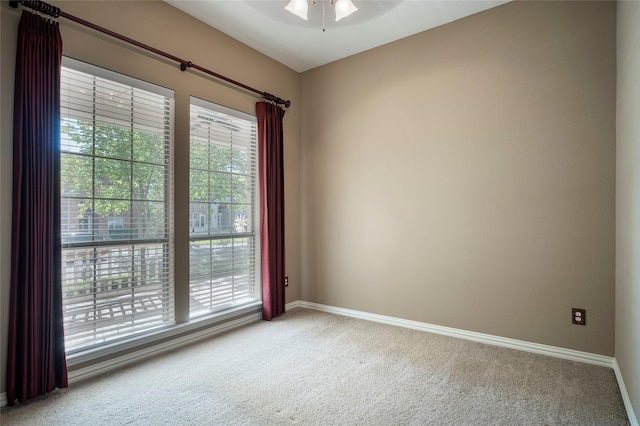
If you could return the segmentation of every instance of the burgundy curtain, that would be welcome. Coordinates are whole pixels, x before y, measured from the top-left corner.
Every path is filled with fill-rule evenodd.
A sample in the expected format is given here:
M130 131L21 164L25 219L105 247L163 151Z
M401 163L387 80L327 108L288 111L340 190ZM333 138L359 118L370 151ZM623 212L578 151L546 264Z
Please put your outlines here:
M28 11L23 11L18 30L15 78L13 164L13 197L10 308L7 366L7 401L9 405L30 399L67 385L67 371L64 347L61 286L60 207L59 199L60 161L60 83L62 43L58 25Z
M284 313L285 296L284 291L284 192L283 135L283 129L282 122L285 111L277 105L265 102L257 102L256 107L258 134L260 204L260 233L261 251L263 320L269 320Z

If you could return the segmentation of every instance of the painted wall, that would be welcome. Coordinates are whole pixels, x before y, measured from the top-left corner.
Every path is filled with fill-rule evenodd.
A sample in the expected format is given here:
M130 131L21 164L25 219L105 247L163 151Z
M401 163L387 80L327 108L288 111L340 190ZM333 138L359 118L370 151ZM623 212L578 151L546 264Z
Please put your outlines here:
M617 50L617 106L616 129L617 133L616 218L616 306L615 355L636 416L640 415L640 29L638 25L640 21L640 2L632 1L622 1L618 3Z
M285 117L287 245L288 302L300 299L613 356L614 352L614 288L617 296L615 354L638 413L640 395L638 326L639 270L638 208L638 127L630 117L638 113L638 53L637 4L623 2L618 13L618 186L615 182L616 40L616 11L614 2L520 2L512 3L299 75L162 2L97 2L53 2L68 12L183 57L228 76L293 101ZM66 55L176 90L176 185L187 183L188 97L192 95L251 113L255 98L191 73L181 73L176 66L61 20ZM1 1L0 210L0 392L4 392L9 283L11 219L11 152L15 37L19 13ZM179 285L186 286L187 233L177 232ZM570 325L570 307L587 308L587 327ZM176 222L187 222L186 192L177 192Z
M298 174L300 94L299 74L217 31L161 1L99 2L51 2L66 12L105 27L181 57L248 85L292 101L292 107L287 111L284 121L285 143L286 241L286 272L291 279L286 295L287 303L299 299L299 178ZM175 182L176 224L188 224L188 177L189 101L191 95L249 113L255 113L256 98L251 94L201 76L195 72L180 72L179 66L112 40L102 35L62 19L61 24L65 55L175 90L176 109L175 126ZM10 8L4 0L0 6L2 25L1 100L0 243L0 371L0 392L4 392L10 272L12 137L13 85L15 61L16 32L21 11ZM176 287L183 289L188 288L188 227L176 226ZM179 298L177 302L179 321L188 318L186 298Z
M308 301L606 355L614 355L616 6L614 2L514 2L307 72L302 74L301 201L302 277L301 298ZM587 326L571 325L571 307L587 309Z

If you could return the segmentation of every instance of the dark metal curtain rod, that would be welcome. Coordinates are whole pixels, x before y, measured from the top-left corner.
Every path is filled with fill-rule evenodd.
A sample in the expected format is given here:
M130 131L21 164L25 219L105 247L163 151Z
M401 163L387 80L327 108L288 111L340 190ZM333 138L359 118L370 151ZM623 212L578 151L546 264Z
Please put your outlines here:
M142 43L82 19L69 14L52 5L39 0L29 0L27 1L10 1L9 5L16 9L19 3L24 7L54 18L62 17L125 42L154 53L179 63L182 72L189 68L193 68L199 71L259 95L264 99L274 103L283 105L288 109L291 104L290 100L284 100L274 95L261 91L239 82L219 74L193 63Z

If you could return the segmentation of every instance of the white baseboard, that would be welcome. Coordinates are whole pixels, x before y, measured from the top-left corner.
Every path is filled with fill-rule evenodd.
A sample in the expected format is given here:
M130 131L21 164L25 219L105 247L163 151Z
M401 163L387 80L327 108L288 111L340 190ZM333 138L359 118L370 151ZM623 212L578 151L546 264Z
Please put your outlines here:
M287 311L301 306L301 301L299 300L285 304L285 312Z
M459 329L393 317L325 305L303 301L295 306L346 316L417 330L498 346L534 353L595 365L613 368L614 358L596 354L535 343Z
M628 393L618 363L616 359L614 359L613 367L618 383L621 394L626 410L628 418L629 418L630 426L640 426L638 419L635 413Z
M590 364L613 368L616 377L631 426L640 426L634 411L617 362L615 358L584 352L512 339L480 333L376 314L336 307L298 300L287 304L284 310L289 310L300 307L407 328L499 346ZM69 373L69 384L93 377L98 375L173 349L241 326L261 319L261 312L243 317L141 350L73 371ZM7 405L6 393L0 393L0 408Z
M387 316L303 301L290 303L291 308L300 307L366 320L438 334L524 351L595 365L612 368L615 374L629 421L631 426L640 426L636 416L621 373L617 362L615 358L596 354L513 339L458 329Z

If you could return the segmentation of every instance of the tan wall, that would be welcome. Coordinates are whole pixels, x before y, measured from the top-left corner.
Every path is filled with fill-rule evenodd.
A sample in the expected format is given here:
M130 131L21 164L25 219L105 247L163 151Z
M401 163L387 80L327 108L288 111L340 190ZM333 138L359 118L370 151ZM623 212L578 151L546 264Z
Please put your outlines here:
M285 143L286 243L286 272L291 279L286 295L287 303L299 299L299 178L298 174L300 97L299 74L215 30L161 1L123 2L72 2L51 2L67 12L191 61L246 84L290 100L293 104L286 114L284 121ZM151 54L144 53L62 19L61 24L65 55L173 89L176 101L175 142L176 224L188 223L188 179L189 95L195 96L245 112L255 113L255 96L201 76L195 72L181 72L177 64L158 59ZM9 8L4 0L1 5L2 21L2 98L1 157L0 186L1 190L0 239L0 293L2 313L0 319L0 363L2 374L0 391L4 393L8 312L10 244L11 232L11 174L13 81L17 24L21 12ZM176 286L184 290L188 285L188 227L176 226ZM188 316L185 299L181 298L178 302L179 318L183 320Z
M640 21L640 2L632 1L622 1L618 3L617 52L617 146L616 207L616 308L615 355L634 409L636 416L640 415L640 49L640 29L638 25Z
M615 2L514 2L307 72L302 74L301 177L302 299L314 302L612 356L614 351L615 42ZM587 308L587 326L571 325L571 307Z
M302 93L299 75L161 2L55 2L66 11L165 50L253 86L294 101L285 117L287 245L287 274L291 277L286 302L300 299L613 356L614 343L615 3L567 2L512 3L302 74ZM188 125L188 95L193 95L251 113L255 98L198 76L61 20L66 55L176 89L176 184L186 185ZM12 105L15 38L19 13L2 2L0 209L0 392L4 392L9 282L10 237ZM619 256L616 354L637 410L639 394L638 364L638 314L629 307L638 305L638 272ZM637 172L630 167L619 184L618 217L630 218L637 209ZM637 41L637 4L618 15L628 23L618 36ZM185 286L187 233L177 232L179 284ZM619 224L617 246L627 256L635 256L640 238L622 239ZM587 327L569 324L571 307L587 308ZM187 221L186 192L177 192L176 222ZM627 138L627 148L637 157L637 127ZM637 55L620 75L638 75ZM627 114L638 111L637 97L628 99Z

